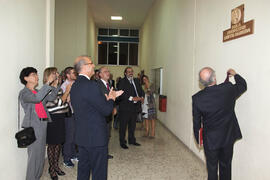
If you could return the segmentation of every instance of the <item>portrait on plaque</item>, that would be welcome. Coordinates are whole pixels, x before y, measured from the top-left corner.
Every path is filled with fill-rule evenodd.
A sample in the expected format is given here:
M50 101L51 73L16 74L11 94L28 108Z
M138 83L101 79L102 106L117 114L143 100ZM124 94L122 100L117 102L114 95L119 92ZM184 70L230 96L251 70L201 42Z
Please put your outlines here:
M242 15L241 10L238 8L236 8L232 10L231 13L231 21L232 25L239 23L241 19Z

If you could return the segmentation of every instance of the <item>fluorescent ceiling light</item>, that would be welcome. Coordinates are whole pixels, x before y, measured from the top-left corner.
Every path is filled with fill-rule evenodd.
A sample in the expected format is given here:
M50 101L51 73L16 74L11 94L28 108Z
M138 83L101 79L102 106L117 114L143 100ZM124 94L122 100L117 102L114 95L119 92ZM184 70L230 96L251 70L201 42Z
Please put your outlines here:
M122 20L122 16L111 16L111 20Z

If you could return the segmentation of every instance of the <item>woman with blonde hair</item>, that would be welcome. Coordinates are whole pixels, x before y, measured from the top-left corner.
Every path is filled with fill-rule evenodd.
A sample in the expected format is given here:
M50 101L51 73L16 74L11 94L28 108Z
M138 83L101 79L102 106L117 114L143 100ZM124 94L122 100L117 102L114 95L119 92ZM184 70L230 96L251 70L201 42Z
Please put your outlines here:
M57 180L59 176L57 175L62 176L66 174L59 168L59 158L62 146L65 140L65 118L69 112L69 106L67 102L66 103L70 90L72 84L71 84L69 85L68 85L66 90L64 94L61 88L60 90L59 90L56 98L52 101L47 102L46 106L50 114L52 121L51 123L48 123L47 130L47 145L48 143L47 151L49 166L49 173L52 180ZM46 84L49 78L52 74L59 78L59 75L57 71L57 68L53 67L50 67L45 69L43 79L43 83L45 83ZM53 86L59 86L58 80L53 83Z
M52 74L47 77L47 82L38 90L37 88L39 79L36 68L30 67L25 67L20 73L20 81L25 87L20 91L19 96L19 100L23 108L25 115L23 119L22 126L24 128L29 127L33 127L35 132L36 141L27 147L28 157L27 169L26 176L26 180L38 180L41 178L44 166L45 156L46 136L47 126L47 122L51 122L51 117L47 110L46 105L47 102L55 99L60 88L56 88L51 86L54 82L56 78L56 76Z

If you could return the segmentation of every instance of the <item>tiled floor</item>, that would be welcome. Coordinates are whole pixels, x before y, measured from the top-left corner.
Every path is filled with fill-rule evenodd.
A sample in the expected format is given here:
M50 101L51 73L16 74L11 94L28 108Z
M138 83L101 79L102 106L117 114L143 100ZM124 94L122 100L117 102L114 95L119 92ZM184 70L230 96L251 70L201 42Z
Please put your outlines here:
M138 127L136 130L136 134L137 142L141 143L141 147L129 146L128 150L121 149L119 145L118 131L112 129L112 135L109 147L110 154L111 154L115 157L109 161L108 174L108 180L205 180L207 176L205 165L191 152L173 135L159 123L157 123L156 132L156 139L151 139L142 137L143 133ZM76 180L77 165L72 169L63 167L61 162L61 168L66 172L66 176L59 177L60 180ZM48 163L46 162L42 180L49 180L50 178L48 172Z

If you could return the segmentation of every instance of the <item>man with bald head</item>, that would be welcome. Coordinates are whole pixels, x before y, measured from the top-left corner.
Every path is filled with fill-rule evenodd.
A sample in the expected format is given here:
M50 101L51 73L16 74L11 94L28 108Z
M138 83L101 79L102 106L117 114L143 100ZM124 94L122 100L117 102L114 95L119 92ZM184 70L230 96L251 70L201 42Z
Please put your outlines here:
M227 76L234 76L235 82L235 85L228 81L217 85L215 71L209 67L202 68L199 73L199 81L205 88L192 96L193 124L194 135L197 143L199 144L199 129L203 126L203 145L206 159L208 174L208 180L218 180L218 168L219 170L219 180L231 180L231 166L233 154L233 147L236 140L242 138L242 136L234 108L236 99L247 89L246 81L232 69L227 70Z
M78 146L79 150L79 158L77 178L79 180L90 180L90 172L92 172L92 180L107 180L108 152L108 136L107 125L105 117L111 114L113 109L113 105L116 97L120 96L123 92L116 92L111 90L108 94L104 95L100 90L96 82L89 80L94 73L94 65L90 57L86 56L78 56L75 61L74 67L76 71L79 75L74 83L73 83L70 94L71 98L71 102L74 112L75 120L75 141Z

